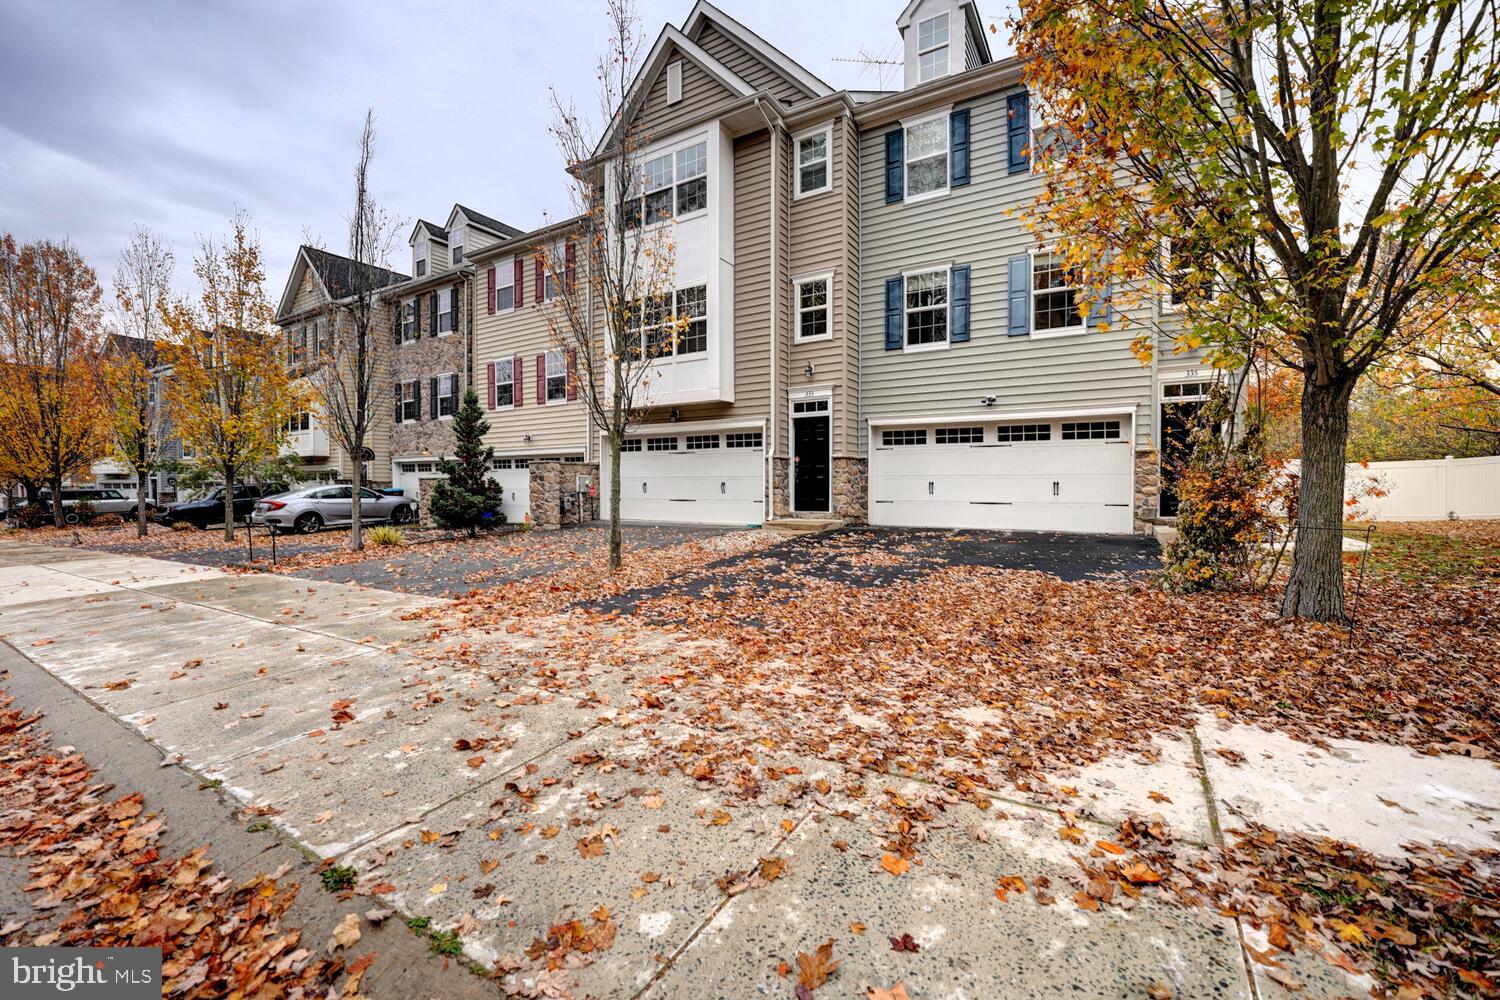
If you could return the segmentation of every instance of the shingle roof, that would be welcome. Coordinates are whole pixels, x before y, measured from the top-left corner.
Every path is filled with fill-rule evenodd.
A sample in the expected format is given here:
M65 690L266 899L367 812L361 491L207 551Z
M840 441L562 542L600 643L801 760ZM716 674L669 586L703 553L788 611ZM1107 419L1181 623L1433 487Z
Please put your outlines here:
M448 240L449 235L447 230L425 220L419 220L417 224L420 228L424 229L431 235L445 242Z
M523 231L499 221L491 217L475 211L461 204L455 205L469 220L506 238L512 238L522 235Z
M106 344L106 353L112 356L134 353L147 368L154 368L159 364L157 348L154 342L140 338L118 333L109 333Z
M313 247L304 245L303 251L331 297L336 300L355 293L355 268L363 268L372 278L370 283L375 289L409 280L407 275L387 269L365 264L358 264L352 259Z

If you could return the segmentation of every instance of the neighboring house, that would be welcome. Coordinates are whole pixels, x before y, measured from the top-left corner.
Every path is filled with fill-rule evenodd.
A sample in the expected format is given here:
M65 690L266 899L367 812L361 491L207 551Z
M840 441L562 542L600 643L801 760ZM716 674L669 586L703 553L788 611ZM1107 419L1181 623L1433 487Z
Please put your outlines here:
M349 258L306 245L300 247L277 310L276 321L284 340L288 365L294 374L302 374L321 351L336 322L342 326L350 321L348 306L355 287L355 267L371 268L374 287L384 287L409 280L405 274L358 264ZM299 458L305 480L349 481L353 476L355 456L347 455L315 405L310 410L289 415L287 450ZM368 445L370 456L365 460L364 481L372 486L391 482L390 452L392 433L389 406L379 407ZM372 321L371 336L388 337L394 325L394 308L383 299Z
M1108 288L1085 288L1089 275L1071 270L1025 227L1019 215L1041 189L1031 169L1034 120L1018 60L991 61L982 24L971 0L914 0L901 15L907 89L860 106L861 409L867 433L872 524L1128 533L1159 514L1159 443L1163 433L1185 434L1184 409L1202 398L1209 376L1192 357L1174 357L1165 331L1158 362L1143 367L1129 349L1137 327L1123 330L1108 306ZM1159 303L1131 317L1160 331L1171 326L1170 303ZM1104 301L1085 318L1078 306L1085 293Z
M517 229L461 205L454 205L442 227L418 220L409 239L412 255L412 277L390 286L384 296L392 318L391 334L396 345L390 461L391 482L413 498L421 497L421 482L439 477L437 460L453 455L452 419L465 388L474 384L474 255L521 235Z
M591 462L591 421L574 383L577 365L574 351L563 349L549 325L548 312L559 292L556 275L549 274L538 248L550 248L553 260L566 261L577 256L568 237L577 220L567 220L471 251L475 269L474 378L490 429L484 442L496 449L492 477L506 490L502 510L511 522L531 518L544 526L556 523L559 490L572 490L577 483L564 484L561 463L569 467ZM538 478L535 511L532 497L533 465L548 464L551 475Z
M165 387L173 369L160 358L155 345L139 338L113 333L108 335L105 348L106 356L134 352L153 375L149 399L152 406L165 406ZM94 462L90 469L96 483L99 487L118 489L134 499L137 489L137 477L132 468L111 455ZM159 468L147 476L147 495L152 501L169 502L176 497L176 475L165 468ZM182 442L171 431L168 419L159 462L164 466L182 458Z

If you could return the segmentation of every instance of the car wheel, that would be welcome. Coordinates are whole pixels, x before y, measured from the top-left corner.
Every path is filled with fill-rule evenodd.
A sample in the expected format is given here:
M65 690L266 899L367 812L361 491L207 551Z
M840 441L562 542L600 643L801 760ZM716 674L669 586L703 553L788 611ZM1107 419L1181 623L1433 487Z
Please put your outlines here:
M300 534L315 534L323 527L323 518L315 512L307 512L295 518L294 527Z
M391 523L400 525L410 523L413 518L413 512L409 505L400 505L395 508L391 515Z
M63 519L65 524L70 525L78 525L82 519L78 513L71 511L65 511Z

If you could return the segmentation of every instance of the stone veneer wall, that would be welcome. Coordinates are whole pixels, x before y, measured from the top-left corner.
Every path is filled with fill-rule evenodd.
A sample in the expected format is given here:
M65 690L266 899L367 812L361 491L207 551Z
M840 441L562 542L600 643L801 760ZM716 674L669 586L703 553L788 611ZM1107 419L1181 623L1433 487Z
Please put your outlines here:
M1150 533L1151 523L1158 517L1161 482L1159 454L1156 450L1140 450L1135 453L1135 508L1134 526L1137 533Z
M530 514L533 527L544 530L551 530L583 523L598 517L599 498L583 498L584 511L562 511L561 496L575 491L577 475L591 475L597 492L599 485L599 465L592 462L533 462L529 465Z
M430 319L424 303L422 335L413 341L397 346L395 383L420 379L422 386L422 407L418 421L393 424L391 456L398 459L421 456L452 457L454 442L451 419L429 419L430 379L436 375L452 373L459 377L459 402L469 382L463 330L467 320L465 296L460 294L459 330L439 337L430 333ZM394 398L389 407L394 412Z
M790 463L787 458L778 457L772 459L772 518L784 518L791 516L790 503L790 480L789 475Z
M867 519L867 463L864 458L836 457L832 459L831 476L832 510L827 516L841 519L854 524L863 524ZM774 517L785 518L795 516L790 507L790 462L784 458L775 458L773 462L774 483L772 492ZM817 517L817 512L810 512L809 516Z

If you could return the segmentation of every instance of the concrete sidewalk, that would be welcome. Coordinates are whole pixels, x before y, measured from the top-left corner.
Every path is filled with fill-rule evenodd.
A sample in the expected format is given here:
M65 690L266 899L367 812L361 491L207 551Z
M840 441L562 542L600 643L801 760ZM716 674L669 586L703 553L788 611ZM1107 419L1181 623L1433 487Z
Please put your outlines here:
M514 960L563 920L613 922L613 945L565 974L572 995L623 998L792 996L794 983L777 969L831 937L842 969L816 996L854 997L904 981L912 999L1029 996L1143 997L1154 984L1168 984L1178 997L1256 997L1282 994L1245 955L1241 927L1213 914L1146 901L1129 911L1084 912L1071 902L1074 846L1058 840L1054 807L1011 798L986 811L952 801L927 824L919 864L898 878L880 869L877 834L891 816L872 807L888 788L913 801L941 790L871 774L858 801L830 793L781 799L772 788L745 806L679 774L647 766L652 746L696 736L684 726L609 727L626 697L565 702L524 684L501 690L452 670L424 640L426 627L398 617L423 598L273 576L232 577L175 563L6 544L0 548L0 633L8 643L198 775L222 781L226 791L311 853L353 865L405 913L460 930L468 954L486 964ZM1209 843L1240 815L1288 830L1327 833L1388 854L1410 839L1495 847L1500 828L1500 771L1485 761L1421 757L1402 748L1336 743L1326 752L1279 736L1206 722L1189 739L1159 743L1153 760L1111 760L1056 780L1076 788L1080 815L1102 839L1128 814L1162 813L1180 838ZM1283 960L1312 996L1362 995L1370 986L1304 951ZM839 778L835 765L769 752L758 762L793 771L804 782ZM996 898L997 878L1050 879L1057 902L1040 906L1030 895ZM579 689L622 694L631 688L629 669L599 662ZM783 858L786 874L726 897L721 884L741 883L766 858ZM955 725L1003 726L983 709L955 707ZM636 660L669 659L672 637L663 635L661 650L633 650ZM921 951L894 952L887 939L911 933ZM516 986L542 989L531 963L523 963ZM488 636L524 648L535 639Z

